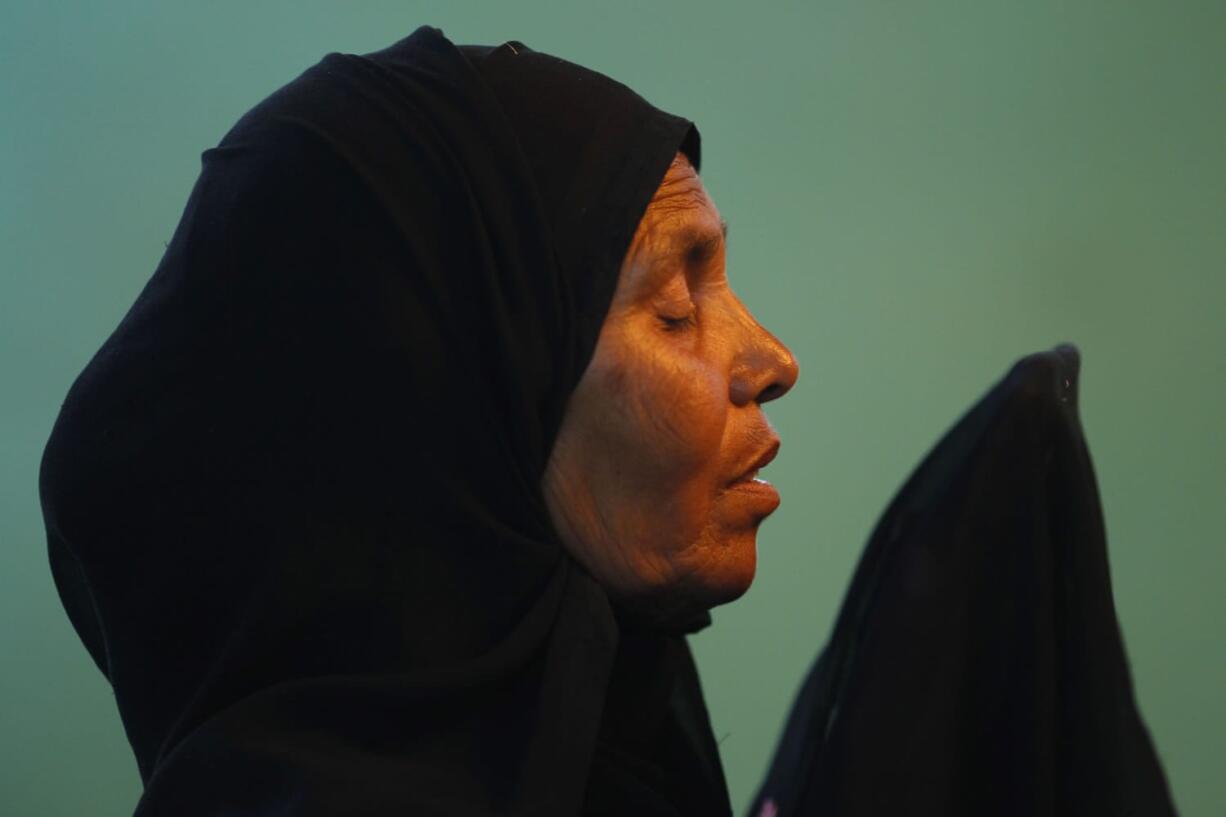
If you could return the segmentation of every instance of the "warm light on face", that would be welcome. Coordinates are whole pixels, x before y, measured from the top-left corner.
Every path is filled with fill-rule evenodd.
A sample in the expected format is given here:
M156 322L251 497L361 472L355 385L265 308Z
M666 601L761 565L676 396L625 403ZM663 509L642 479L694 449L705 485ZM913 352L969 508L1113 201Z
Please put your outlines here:
M755 575L757 527L780 503L773 487L752 475L756 464L771 457L779 442L760 405L789 391L799 371L791 351L759 324L731 290L725 268L726 226L689 161L678 154L646 211L623 262L616 291L591 361L572 395L542 484L553 521L570 552L614 595L663 619L736 599L746 591Z

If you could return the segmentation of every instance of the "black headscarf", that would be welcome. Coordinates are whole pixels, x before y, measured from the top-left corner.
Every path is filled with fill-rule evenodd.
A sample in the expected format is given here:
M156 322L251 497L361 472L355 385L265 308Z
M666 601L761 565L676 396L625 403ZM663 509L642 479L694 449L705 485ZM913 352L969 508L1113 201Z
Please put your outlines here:
M1065 345L1021 359L937 444L890 503L867 544L828 643L798 694L772 766L750 813L756 817L897 817L901 815L1024 817L1170 817L1174 812L1162 769L1137 708L1112 598L1102 513L1092 465L1077 413L1078 352Z
M40 488L55 583L76 630L110 682L145 785L137 815L213 815L728 814L727 791L684 634L630 628L600 586L565 553L550 523L539 484L569 396L589 361L634 230L678 149L700 165L698 131L609 78L511 41L499 47L455 46L436 28L424 27L384 50L362 56L332 53L249 111L202 160L203 167L166 254L133 306L72 385L43 454Z

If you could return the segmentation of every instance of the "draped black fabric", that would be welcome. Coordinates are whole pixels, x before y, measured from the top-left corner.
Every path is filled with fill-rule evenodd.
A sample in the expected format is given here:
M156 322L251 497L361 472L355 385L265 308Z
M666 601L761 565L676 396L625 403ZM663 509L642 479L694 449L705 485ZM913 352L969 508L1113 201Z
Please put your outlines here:
M776 755L750 812L755 817L893 817L908 815L1023 817L1166 817L1174 812L1163 772L1136 704L1111 593L1103 519L1092 465L1077 413L1078 352L1065 345L1023 358L952 428L920 465L884 512L865 549L828 643L798 694Z
M726 788L685 635L623 626L615 603L563 550L548 517L539 485L568 398L590 359L632 233L677 150L700 164L698 130L608 78L512 41L498 47L455 46L436 28L423 27L384 50L364 55L332 53L252 109L202 159L203 168L165 255L132 307L71 386L43 454L40 488L53 576L69 617L113 690L145 786L139 816L530 814L718 815L730 813Z

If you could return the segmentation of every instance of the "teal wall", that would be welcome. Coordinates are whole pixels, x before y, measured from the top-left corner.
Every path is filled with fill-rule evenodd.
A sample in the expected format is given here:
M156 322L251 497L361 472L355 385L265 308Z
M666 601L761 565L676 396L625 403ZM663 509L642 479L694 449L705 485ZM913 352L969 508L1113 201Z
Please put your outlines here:
M410 2L15 3L5 0L0 33L0 657L0 816L128 814L140 788L109 690L73 634L50 583L36 489L37 463L58 407L72 379L115 325L155 267L199 169L199 158L247 108L332 50L359 52L381 48L427 22L461 43L517 40L616 76L660 106L696 119L704 134L705 181L730 225L730 278L750 308L795 350L803 369L798 387L768 412L786 442L770 472L785 500L761 531L759 576L748 596L715 612L715 626L693 639L736 806L744 807L766 762L794 689L825 637L867 532L902 479L943 430L1018 356L1068 339L1084 351L1083 416L1105 503L1115 593L1140 701L1184 816L1226 814L1226 591L1226 430L1226 4L1215 2L882 2L518 2Z

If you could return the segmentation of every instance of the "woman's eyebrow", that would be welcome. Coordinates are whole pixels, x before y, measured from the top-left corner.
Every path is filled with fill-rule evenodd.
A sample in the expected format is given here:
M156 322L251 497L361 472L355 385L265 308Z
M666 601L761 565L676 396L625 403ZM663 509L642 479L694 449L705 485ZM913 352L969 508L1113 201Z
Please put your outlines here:
M721 218L720 225L720 232L716 233L696 228L687 228L680 233L677 244L678 250L674 253L674 257L679 257L688 269L697 269L707 262L727 240L728 230L727 222Z
M642 285L645 291L653 291L676 272L679 262L688 273L702 269L726 239L728 232L727 222L721 218L719 233L692 226L680 229L672 238L670 249L662 252L649 262L649 273L644 279Z

